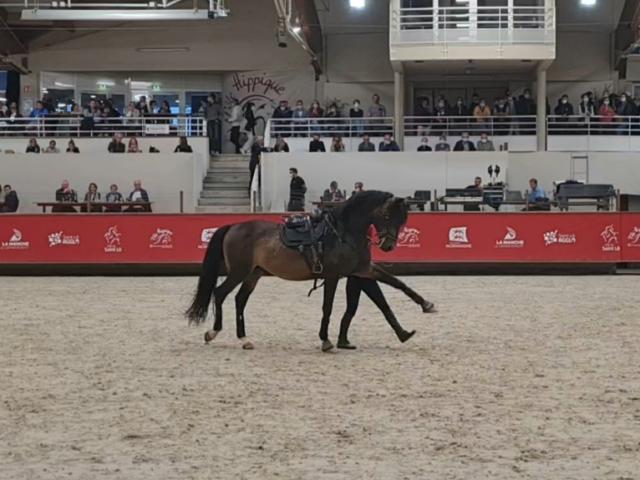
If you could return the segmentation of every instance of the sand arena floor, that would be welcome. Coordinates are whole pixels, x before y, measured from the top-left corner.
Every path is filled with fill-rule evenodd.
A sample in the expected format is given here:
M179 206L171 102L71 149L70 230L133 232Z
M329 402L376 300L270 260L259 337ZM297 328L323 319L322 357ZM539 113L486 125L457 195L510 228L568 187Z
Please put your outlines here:
M320 353L318 335L321 295L305 298L310 285L263 278L247 308L247 329L257 349L243 352L236 341L233 301L227 303L224 331L210 347L202 343L203 328L188 328L181 316L195 285L196 278L0 278L0 478L5 479L429 479L640 479L640 312L637 299L640 277L410 277L406 281L438 305L439 314L425 315L398 291L384 290L405 328L419 331L408 344L400 344L373 305L365 299L352 326L351 339L360 348L355 352ZM342 281L331 331L334 341L345 300Z

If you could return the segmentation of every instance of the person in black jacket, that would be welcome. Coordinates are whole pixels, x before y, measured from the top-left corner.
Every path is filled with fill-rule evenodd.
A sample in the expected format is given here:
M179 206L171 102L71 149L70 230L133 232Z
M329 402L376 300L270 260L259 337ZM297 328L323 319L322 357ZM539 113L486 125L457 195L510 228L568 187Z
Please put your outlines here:
M638 115L638 110L627 94L625 93L620 95L617 105L616 112L618 117L629 117ZM623 135L629 135L632 120L628 118L619 118L615 121L620 122L617 133Z
M149 196L146 190L142 188L141 180L134 180L133 185L134 185L134 189L127 198L127 202L141 202L150 203ZM149 205L142 205L138 206L131 206L124 211L131 212L151 212L151 209Z
M457 141L454 147L454 151L476 151L476 148L472 141L470 141L468 132L463 132L461 139Z
M251 148L251 154L249 166L250 172L250 177L249 188L251 188L252 181L257 167L259 165L262 152L267 152L270 150L264 147L264 140L262 136L258 136L253 144Z
M554 114L558 117L554 120L559 123L569 123L569 117L574 115L574 111L573 106L569 102L568 95L563 95L554 110ZM569 131L559 130L558 133L561 134L569 134L571 133L570 129Z
M313 135L312 140L309 144L309 152L326 152L325 146L323 142L322 140L321 142L319 135Z
M75 208L69 205L61 205L67 203L73 203L78 201L77 192L70 187L69 182L67 179L62 181L61 187L55 193L55 200L61 204L57 205L52 208L52 213L57 213L61 212L70 213L74 213L76 212Z
M274 123L274 130L283 137L289 136L291 128L291 120L293 116L293 112L290 108L286 100L279 101L279 106L273 111L272 118L276 120Z
M40 146L39 146L35 137L31 137L29 140L28 145L26 149L26 153L40 153Z
M530 90L526 89L516 102L516 111L517 115L526 116L535 116L537 108L534 100L532 99ZM535 135L535 128L530 127L535 123L535 119L528 118L521 118L520 121L521 125L520 130L520 134Z
M5 195L4 202L0 208L0 212L5 213L9 213L16 212L18 208L19 204L19 200L17 194L10 185L4 185L4 191Z
M108 152L111 153L125 153L125 146L122 140L122 135L120 134L115 134L113 137L112 141L109 143L108 148Z
M193 152L192 148L188 143L187 139L184 135L179 138L179 143L174 150L174 153L191 153Z
M290 177L291 175L289 202L288 201L287 211L305 211L305 196L307 189L304 179L298 175L298 170L293 167L289 169Z

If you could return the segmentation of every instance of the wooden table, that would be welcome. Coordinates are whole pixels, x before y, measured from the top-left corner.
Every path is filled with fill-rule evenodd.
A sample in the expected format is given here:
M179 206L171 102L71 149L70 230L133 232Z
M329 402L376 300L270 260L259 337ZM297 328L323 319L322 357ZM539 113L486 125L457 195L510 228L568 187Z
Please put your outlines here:
M43 213L46 213L47 206L53 208L58 206L75 208L76 207L85 207L87 213L105 213L105 208L107 213L117 213L121 212L123 207L144 207L144 211L149 212L151 211L151 206L153 202L37 202L36 205L42 207ZM100 212L95 210L100 207Z

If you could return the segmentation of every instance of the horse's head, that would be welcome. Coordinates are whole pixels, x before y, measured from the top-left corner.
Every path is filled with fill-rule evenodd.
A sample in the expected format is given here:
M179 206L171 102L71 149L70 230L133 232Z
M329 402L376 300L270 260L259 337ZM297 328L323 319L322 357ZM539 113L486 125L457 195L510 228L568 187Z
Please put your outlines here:
M388 252L394 249L396 245L400 231L407 221L409 208L404 199L394 196L390 196L381 207L377 208L373 213L373 217L372 222L376 229L378 236L378 245L381 250Z

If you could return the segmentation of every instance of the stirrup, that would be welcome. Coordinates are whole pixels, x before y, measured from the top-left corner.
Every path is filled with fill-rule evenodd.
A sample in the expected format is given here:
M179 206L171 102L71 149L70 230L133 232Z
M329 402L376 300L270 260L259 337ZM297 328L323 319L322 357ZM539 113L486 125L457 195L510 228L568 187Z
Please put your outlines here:
M319 275L323 273L323 265L321 262L317 261L313 264L312 271L315 274Z

